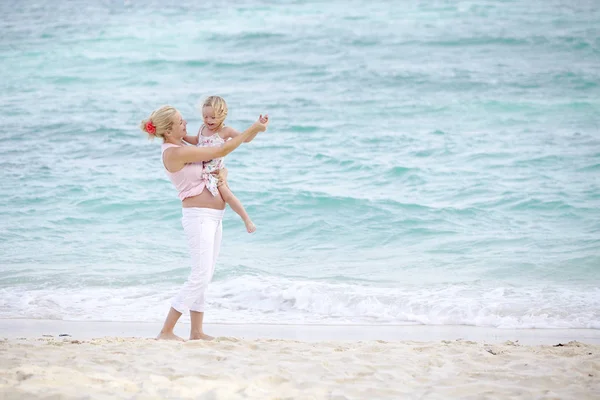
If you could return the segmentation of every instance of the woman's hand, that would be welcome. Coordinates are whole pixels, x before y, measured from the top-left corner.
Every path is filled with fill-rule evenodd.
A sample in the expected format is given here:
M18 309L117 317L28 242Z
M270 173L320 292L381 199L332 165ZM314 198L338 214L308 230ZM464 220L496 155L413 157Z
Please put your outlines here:
M261 113L258 120L252 126L259 130L259 132L264 132L267 128L268 127L269 119L268 115L263 116Z
M226 168L223 168L211 174L215 175L218 179L217 187L218 187L224 184L227 184L227 176L228 172Z

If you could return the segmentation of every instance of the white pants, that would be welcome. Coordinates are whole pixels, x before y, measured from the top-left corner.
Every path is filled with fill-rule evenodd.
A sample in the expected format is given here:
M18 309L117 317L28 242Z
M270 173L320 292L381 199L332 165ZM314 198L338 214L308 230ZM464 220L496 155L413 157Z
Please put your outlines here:
M179 312L184 313L188 311L204 312L205 294L209 283L212 279L221 244L222 230L222 221L224 210L220 210L205 208L183 208L182 223L190 251L192 263L191 272L187 280L172 302L172 307Z

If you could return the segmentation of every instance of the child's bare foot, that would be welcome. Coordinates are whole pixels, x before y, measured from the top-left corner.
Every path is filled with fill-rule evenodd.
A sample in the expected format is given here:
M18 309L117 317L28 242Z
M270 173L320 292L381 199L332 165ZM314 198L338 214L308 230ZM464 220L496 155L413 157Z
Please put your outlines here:
M209 341L214 339L215 338L211 336L203 333L193 333L195 334L191 334L189 340L205 340Z
M252 221L248 219L249 220L244 221L246 228L248 233L254 233L256 230L256 228Z
M176 335L172 332L168 333L165 333L161 332L156 338L156 340L164 340L181 341L185 341L184 339Z

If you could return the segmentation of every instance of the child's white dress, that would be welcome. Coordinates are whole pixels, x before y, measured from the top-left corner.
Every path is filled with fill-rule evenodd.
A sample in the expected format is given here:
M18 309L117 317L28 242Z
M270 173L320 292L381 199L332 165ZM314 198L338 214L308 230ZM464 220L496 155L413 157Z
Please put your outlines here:
M212 173L224 168L224 157L219 157L203 163L204 170L203 171L206 175L206 187L214 196L218 196L218 178L214 175ZM198 147L221 147L225 142L225 140L221 138L218 132L208 137L203 136L201 133L205 126L203 126L198 137Z

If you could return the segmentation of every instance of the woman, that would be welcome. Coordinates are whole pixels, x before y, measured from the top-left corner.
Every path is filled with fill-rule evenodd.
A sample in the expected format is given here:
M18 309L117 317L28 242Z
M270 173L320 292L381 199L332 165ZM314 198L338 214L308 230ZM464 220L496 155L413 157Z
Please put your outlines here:
M186 127L187 123L176 109L170 106L163 106L152 113L149 118L141 122L141 129L151 137L163 138L162 151L162 160L168 176L179 192L179 197L182 201L183 213L182 222L192 257L192 268L188 279L173 300L162 329L157 339L184 341L172 331L183 312L189 310L191 319L190 340L204 339L211 341L212 337L203 333L203 324L205 293L213 274L220 247L222 231L222 220L225 204L220 194L216 196L205 189L206 176L203 170L202 162L227 155L243 143L253 139L258 133L266 130L269 118L261 115L258 121L240 135L227 141L221 148L186 146L181 139L187 134ZM219 175L220 183L226 179L226 171L222 170Z

